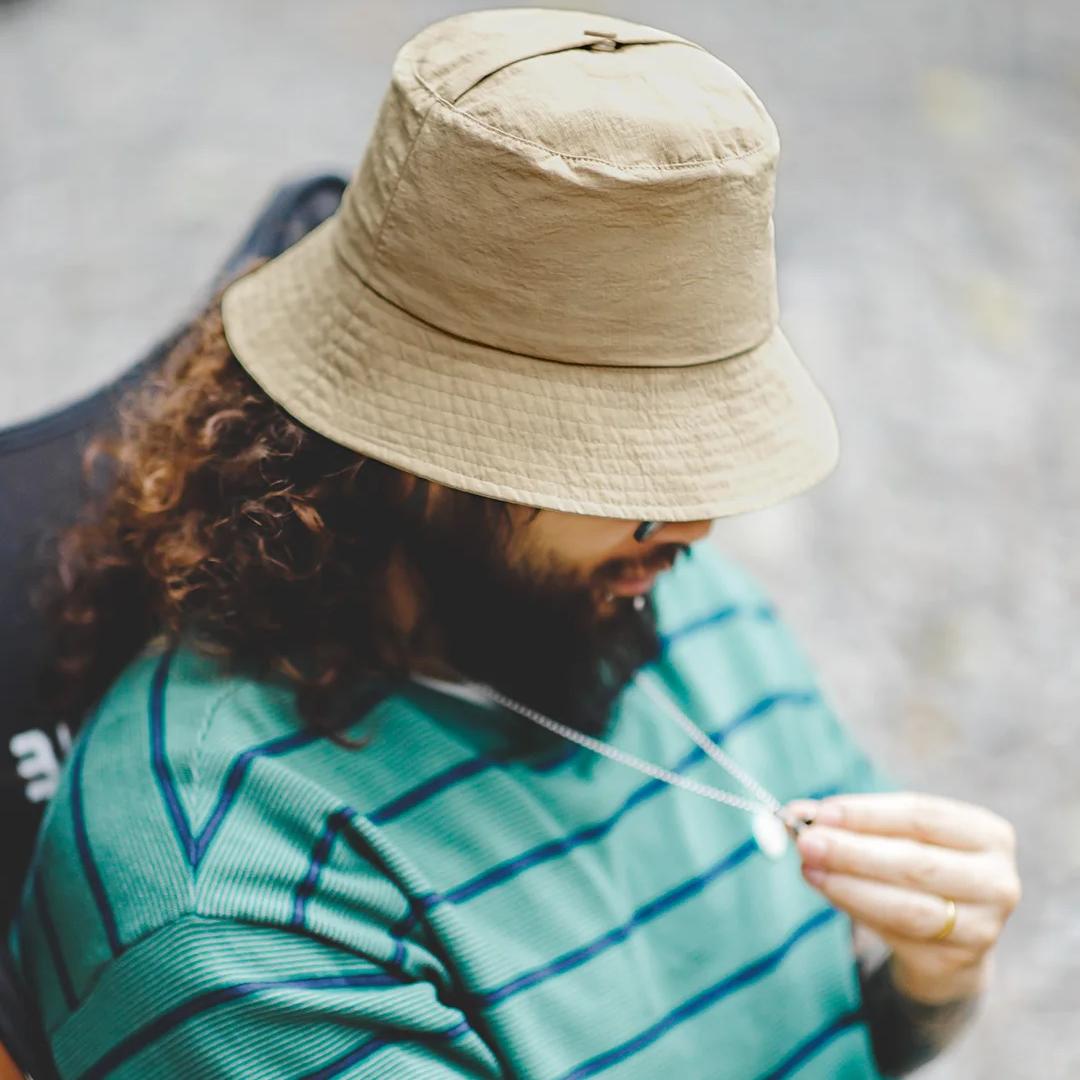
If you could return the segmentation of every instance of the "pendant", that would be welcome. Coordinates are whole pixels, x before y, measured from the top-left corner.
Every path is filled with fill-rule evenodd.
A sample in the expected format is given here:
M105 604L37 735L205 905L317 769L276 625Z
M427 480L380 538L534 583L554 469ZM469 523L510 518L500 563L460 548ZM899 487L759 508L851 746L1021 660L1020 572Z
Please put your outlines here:
M785 854L789 843L789 833L783 822L776 815L766 812L759 812L753 815L752 824L752 833L759 848L766 857L773 860L777 860Z

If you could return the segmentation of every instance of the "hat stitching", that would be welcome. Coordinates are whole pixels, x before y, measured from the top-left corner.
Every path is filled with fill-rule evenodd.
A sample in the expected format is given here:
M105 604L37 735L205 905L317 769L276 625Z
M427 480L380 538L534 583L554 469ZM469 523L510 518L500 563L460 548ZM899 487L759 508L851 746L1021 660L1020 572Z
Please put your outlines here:
M544 145L506 131L491 124L458 107L443 97L427 84L414 66L413 75L422 88L440 104L477 125L519 143L530 146L567 161L574 161L600 164L628 172L651 170L675 170L694 167L704 164L723 165L750 157L775 145L771 142L764 142L753 148L742 153L719 158L696 159L692 161L668 164L658 163L648 163L640 165L624 165L598 158L564 154ZM425 121L430 112L430 108L425 115Z
M402 392L383 387L386 397L402 402L404 407L396 410L388 401L381 406L385 413L397 412L414 420L421 417L426 427L454 432L461 426L442 418L447 411L458 417L468 417L466 410L448 408L449 402L472 405L476 399L448 389L435 389L428 383L397 373L397 380L407 388L414 388L431 399L435 394L443 398L442 403L431 400L421 401ZM731 422L730 403L721 399L714 402L714 413L699 418L691 425L684 416L681 423L673 423L671 431L685 436L713 430L718 422L723 423L742 450L750 448L775 434L764 428L756 438ZM499 408L508 418L517 415L535 419L537 410L526 405L500 404ZM496 454L505 451L505 439L493 433L479 430L472 434L476 440L493 444ZM583 447L609 445L611 440L610 436L599 435L594 437L582 432L572 440ZM657 440L649 427L643 425L636 429L645 439ZM315 393L311 400L322 401L328 395ZM673 421L679 421L680 411L671 410ZM629 436L634 430L627 424L621 429ZM334 388L333 380L326 378L318 380ZM694 453L694 461L700 463L700 453ZM496 403L490 400L485 403L489 408ZM744 408L741 412L744 416L748 410Z
M736 367L726 382L731 397L716 403L730 416L733 406L739 398L760 391L762 386L754 381L753 374L749 369L740 371ZM684 369L674 368L646 369L660 375L662 379L649 381L663 382L688 383L684 404L701 392L701 382L697 379L687 380L685 376L677 375ZM493 379L484 378L492 369L459 356L456 361L476 367L476 374L469 377L473 384L500 394L505 388L505 382L501 382L497 376ZM423 369L435 375L441 375L436 364L413 343L402 340L390 331L374 328L376 333L384 333L411 351L419 351ZM355 332L352 328L357 321L355 316L348 308L341 306L346 318L339 323L339 327L351 341L366 347L366 336ZM400 382L423 393L431 393L433 389L430 380L410 378L407 371L399 370L394 374ZM528 378L533 377L537 386L534 395L538 400L552 397L552 385L541 376L531 376L527 373L516 373L515 378L523 374ZM531 415L533 410L524 404L520 406L504 400L498 406L505 411L516 409L524 415ZM436 393L447 394L453 399L463 401L473 400L455 390L436 389ZM567 395L575 395L585 388L583 383L565 387ZM317 378L321 375L332 383L326 372L309 371L309 376ZM309 339L313 347L319 342L320 336L313 333ZM611 405L611 409L618 413L625 413L625 406ZM408 398L408 404L413 407L422 404L413 398ZM608 441L607 435L593 440L598 444ZM603 409L608 407L604 402L595 402L595 407ZM451 384L458 382L453 376L447 376ZM669 371L671 378L666 380L661 375ZM342 352L347 351L338 343L336 347ZM657 390L662 393L665 388L657 385ZM673 409L673 416L677 417L679 413ZM627 369L616 368L621 373ZM648 431L650 427L646 426L642 430ZM786 388L780 383L781 390ZM336 343L330 342L332 348Z
M401 384L420 392L417 396L402 394L384 386L383 390L387 397L401 401L405 407L399 410L384 401L383 409L416 419L418 408L429 414L423 418L424 425L436 429L457 430L457 425L440 419L439 413L446 410L447 402L468 404L475 400L457 391L437 388L421 378L410 378L408 372L400 370L394 374ZM702 416L698 423L681 425L683 434L693 435L720 422L728 429L741 449L749 448L776 435L769 429L762 429L756 438L732 424L732 414L739 399L733 398L714 400L715 411L708 417ZM341 380L332 379L330 370L309 370L310 379L330 386L338 394L342 387ZM499 435L479 430L472 433L475 440L495 443L496 454L506 443ZM592 438L581 432L574 441L582 446L605 445L611 440L606 435ZM519 407L504 400L499 407L505 412L515 411L530 417L535 411L523 404ZM751 383L737 396L744 398L762 392L762 386ZM306 396L315 404L324 399L326 394L310 393ZM433 401L424 401L433 394L439 394L445 399L441 405ZM475 380L495 390L502 389L498 383ZM438 369L429 365L426 370L438 377ZM783 394L786 405L791 403L791 394ZM468 416L464 411L453 409L458 416ZM784 385L774 385L774 389L785 390ZM346 331L355 340L364 340ZM649 428L639 429L648 435Z
M770 506L783 499L807 490L832 471L833 463L824 458L810 473L788 461L779 469L774 461L763 459L761 472L774 478L772 488L749 490L722 513L717 512L715 504L700 502L680 511L680 519L693 520L735 515ZM535 494L531 495L512 485L496 480L478 480L474 474L418 460L413 454L418 448L413 444L404 451L366 432L365 438L385 462L432 480L493 497L532 506L540 505ZM622 506L619 513L614 513L611 505L566 497L563 471L556 464L554 477L549 480L534 472L530 481L541 493L540 497L552 502L542 508L609 517L633 519L651 515L672 520L670 508L657 503L644 501L630 510ZM320 416L319 420L328 436L346 445L353 433ZM715 485L727 492L732 491L734 477L710 474ZM644 487L640 495L628 493L624 498L655 499L654 489ZM497 470L502 464L501 457L482 455L480 459L490 461ZM374 456L369 450L356 450L360 454ZM750 471L745 468L740 478L747 479Z
M397 194L405 175L408 163L420 139L424 127L434 107L434 102L424 114L405 156L400 165L394 187L386 203L375 239L370 261L372 268L377 267L379 254L386 225L390 217ZM338 246L336 241L333 245L334 252L350 271L356 272L338 251Z
M383 388L385 393L402 401L408 407L402 412L408 415L415 415L415 410L419 407L423 407L425 412L430 411L437 415L424 418L426 423L433 427L453 429L453 425L440 421L437 416L441 408L445 408L445 401L441 407L432 401L430 405L425 405L424 398L436 393L451 401L467 403L474 399L452 389L448 390L433 387L430 380L410 376L406 370L398 370L395 374L396 379L407 387L414 388L420 392L418 396L406 395L393 391L388 387ZM726 399L718 399L713 404L718 407L718 413L726 414L729 421L739 398L761 392L762 386L751 382L740 389L737 383L728 382L728 391L736 391L735 395ZM340 392L342 380L333 378L334 370L329 365L328 368L309 370L308 375L311 380L330 386L336 394ZM364 337L352 331L351 326L355 321L355 317L347 309L343 308L348 318L338 325L347 337L364 345ZM527 416L532 414L532 410L523 404L519 408L512 403L503 401L499 407L505 411L515 410ZM693 433L714 422L719 416L715 414L709 419L702 418L701 424L684 425L684 430ZM491 381L480 378L474 378L475 382L497 392L504 388L497 380ZM609 441L607 435L592 439L581 437L577 439L582 445L603 444ZM747 432L733 432L741 445L751 445L758 440L747 438ZM494 439L499 446L504 445L501 439L483 432L476 432L475 436L481 440ZM313 332L309 335L301 328L300 332L314 347L320 336ZM437 378L440 374L437 367L429 362L421 367ZM314 401L327 395L309 392L308 397ZM336 351L345 352L342 343L336 343ZM539 390L534 396L541 399L544 395ZM782 383L777 388L774 383L774 389L786 390ZM785 396L790 404L790 395L785 393ZM688 392L688 398L697 396ZM597 402L597 406L603 407L603 403ZM740 374L750 375L748 371ZM335 342L330 342L333 349Z
M441 377L437 357L425 356L422 345L407 340L394 330L392 318L384 317L371 325L371 332L394 341L408 351L419 354L420 364L416 369L418 378L409 378L403 369L395 373L398 381L419 391L420 398L434 394L444 395L450 400L468 404L470 397L434 385L432 380ZM339 356L349 351L341 339L342 335L366 348L369 336L355 330L359 319L338 294L330 293L330 301L344 316L329 321L340 332L329 339L314 325L306 324L297 328L299 333L309 341L312 351L317 351L320 343L328 343ZM575 365L567 366L597 373L611 371L620 381L623 372L637 370L654 376L647 381L654 384L675 380L687 384L683 402L693 398L701 385L699 379L691 376L703 370L704 365L690 365L686 375L683 368L655 367L630 369L605 365ZM730 416L740 400L763 388L753 382L753 374L738 362L726 364L729 399L713 402ZM457 356L455 361L474 369L470 379L477 389L484 388L498 395L505 387L506 379L500 379L500 370L469 357ZM322 369L309 370L309 376L313 381L330 387L334 397L341 390L342 373L336 363L332 362ZM535 399L553 396L553 386L542 376L521 370L510 377L532 380L534 386L530 395ZM560 387L560 398L573 397L587 380L572 380ZM385 391L414 409L420 403L415 395L392 391L386 386ZM712 421L703 420L698 424L684 426L687 432L694 433ZM745 432L734 432L738 441L744 445L757 441L746 437ZM738 361L758 346L724 359L728 361ZM431 416L424 421L434 427L447 427ZM525 404L517 410L527 415L532 411ZM501 406L505 411L516 407L505 401ZM773 389L785 390L784 385L773 382ZM606 407L602 402L594 402L595 406L602 410ZM507 354L503 351L495 350L501 358ZM319 396L325 398L328 393L324 390ZM591 440L599 444L607 439ZM433 404L430 408L437 413L437 407ZM453 410L463 416L462 410ZM715 359L711 364L723 362ZM751 380L748 386L744 380Z
M417 443L415 439L407 443L395 445L380 438L368 428L363 435L364 441L384 455L388 452L399 460L406 462L405 468L414 469L418 454L423 457L424 442ZM492 453L485 452L479 445L475 444L467 448L462 456L468 459L469 464L486 466L496 472L506 472L505 463L498 448ZM321 414L315 402L308 414L319 419L304 421L313 427L319 424L324 432L334 432L327 435L347 446L355 434ZM530 479L531 483L543 485L558 493L560 483L565 477L560 463L553 462L548 479L535 470ZM693 472L697 483L704 477L730 490L733 478L725 475L722 467L704 471L699 468ZM433 472L437 471L473 482L469 474L443 466L426 465ZM757 464L765 467L755 471L769 473L776 473L776 457L758 457ZM646 485L638 489L639 497L648 498L654 495L646 474ZM796 443L789 441L768 444L775 449L797 447ZM519 492L517 488L499 481L479 481L497 485L508 490ZM426 443L430 446L444 445L437 439L429 439ZM741 478L746 479L749 471L744 463ZM598 508L604 505L599 503L578 503ZM505 443L495 436L491 436L501 448ZM542 461L533 459L533 467L542 466ZM362 454L371 454L370 450L356 450ZM764 439L757 442L765 442L769 433L763 432ZM415 413L407 412L408 417L415 419ZM448 426L435 422L432 426L438 427ZM609 479L601 471L596 475ZM785 468L781 470L786 475L790 470ZM591 440L584 440L584 445L588 445ZM624 472L623 481L628 479ZM609 513L604 516L616 516ZM746 448L744 443L740 448Z
M530 481L535 494L525 494L520 488L495 480L477 480L474 474L418 460L417 453L423 454L423 438L407 447L393 446L378 437L369 428L364 435L365 441L389 463L435 480L483 494L538 506L536 490L542 491L541 499L552 499L547 508L612 517L670 516L670 509L661 510L659 503L644 501L630 510L623 504L615 513L611 505L567 496L564 489L565 475L556 465L556 475L549 479L534 471ZM699 502L691 508L684 506L679 511L690 519L724 516L757 509L804 490L832 471L834 462L821 458L811 473L784 457L781 461L759 458L752 473L772 478L769 490L750 490L726 507L723 513L717 511L715 503ZM316 428L320 424L326 435L348 445L355 435L323 415L316 400L308 411L297 401L293 406L296 413L305 412L313 419L304 421ZM487 454L474 445L466 456L498 473L505 470L505 462L499 454ZM732 490L733 478L710 472L712 481L728 493ZM655 499L655 491L649 487L642 488L640 497L624 487L624 498ZM748 479L751 470L744 467L743 479ZM357 453L372 454L371 449L358 449ZM437 440L425 440L432 445L440 445ZM628 477L624 474L622 480L625 485Z

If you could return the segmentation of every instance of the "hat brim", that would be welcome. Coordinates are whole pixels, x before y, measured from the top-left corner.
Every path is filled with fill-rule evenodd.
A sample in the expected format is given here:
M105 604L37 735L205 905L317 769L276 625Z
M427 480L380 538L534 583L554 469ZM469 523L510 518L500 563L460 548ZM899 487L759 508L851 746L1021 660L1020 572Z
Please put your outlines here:
M681 367L616 367L558 362L504 352L457 337L420 321L371 290L339 260L333 241L336 217L330 218L277 258L234 282L223 294L222 311L227 341L240 363L272 399L307 427L360 453L447 486L519 504L604 517L669 521L705 520L765 508L813 486L832 470L839 454L833 413L778 325L760 345L729 358Z

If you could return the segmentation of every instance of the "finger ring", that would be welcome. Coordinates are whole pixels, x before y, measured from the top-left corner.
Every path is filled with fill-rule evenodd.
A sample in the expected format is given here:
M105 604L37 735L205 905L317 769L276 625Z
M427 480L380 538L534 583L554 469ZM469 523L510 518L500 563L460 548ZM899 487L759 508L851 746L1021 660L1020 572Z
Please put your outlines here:
M946 914L945 921L942 927L930 940L935 941L941 941L947 938L951 933L955 927L957 914L957 908L954 900L948 898L944 898L946 905Z

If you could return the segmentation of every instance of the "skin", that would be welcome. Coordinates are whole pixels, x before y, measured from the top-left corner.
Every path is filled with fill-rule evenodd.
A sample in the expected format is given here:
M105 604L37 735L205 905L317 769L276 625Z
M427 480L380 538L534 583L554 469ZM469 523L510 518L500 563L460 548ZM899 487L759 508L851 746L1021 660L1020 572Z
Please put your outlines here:
M936 1005L971 997L984 989L992 969L993 954L1002 929L1021 897L1015 854L1015 832L1010 823L988 809L955 800L915 792L834 796L816 803L797 801L785 808L789 814L816 821L799 836L798 847L805 879L836 907L873 929L891 947L890 968L895 986L914 1001ZM677 545L691 545L709 534L713 521L667 522L642 545L632 535L639 522L546 510L527 522L530 508L511 506L514 530L506 556L518 565L576 567L583 583L593 584L598 605L606 605L604 582L667 566L674 561ZM420 617L406 566L392 566L389 596L397 617L407 622ZM944 942L929 941L944 924L947 909L943 896L956 900L956 926ZM446 490L432 483L434 501Z
M705 537L712 528L713 520L666 523L654 532L645 543L638 543L632 535L641 521L609 518L544 509L532 518L532 508L510 504L514 528L506 557L513 565L542 567L554 563L563 568L577 570L583 584L590 583L595 589L597 604L602 608L610 604L605 598L604 582L620 576L630 576L660 567L661 572L673 563L677 546L690 545ZM411 627L420 616L415 589L402 559L392 561L388 583L391 610L399 624ZM429 514L434 513L447 488L432 481Z
M712 521L699 521L666 523L654 532L645 543L638 543L632 535L640 522L548 510L544 510L527 526L511 549L512 556L529 564L553 558L565 566L577 566L583 580L595 580L600 587L604 581L620 576L632 576L656 569L659 561L662 574L672 560L669 556L673 545L690 545L705 537L711 529Z
M805 879L835 906L875 931L890 946L892 977L898 988L910 999L934 1006L973 996L984 990L992 973L994 953L1002 930L1021 897L1014 828L1008 821L984 807L933 795L905 792L833 796L816 804L798 800L785 808L790 814L813 816L815 824L803 831L797 842ZM956 924L944 941L932 940L945 924L947 907L944 896L956 901Z

